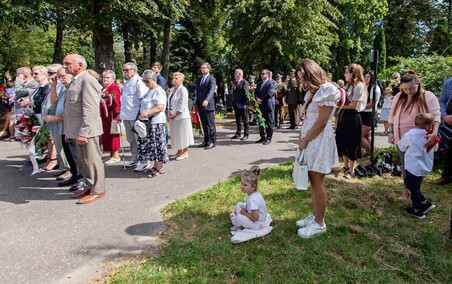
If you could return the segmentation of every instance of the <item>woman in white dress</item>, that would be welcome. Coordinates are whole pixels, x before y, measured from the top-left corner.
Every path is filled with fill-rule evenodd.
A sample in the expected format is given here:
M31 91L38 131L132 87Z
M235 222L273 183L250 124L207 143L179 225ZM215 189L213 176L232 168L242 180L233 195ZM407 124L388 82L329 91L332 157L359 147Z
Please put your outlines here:
M298 231L298 236L302 238L310 238L326 232L326 226L324 220L324 215L326 210L327 200L326 192L324 182L325 175L331 172L331 169L339 164L332 122L332 118L334 114L336 105L340 98L340 94L338 88L330 81L325 72L318 64L311 60L305 59L297 66L296 71L297 78L301 81L303 88L308 90L303 108L304 120L299 137L298 146L300 151L304 151L308 169L308 174L311 185L311 194L313 209L313 213L307 217L296 222L297 226L301 228Z
M177 149L177 153L175 155L176 160L179 161L188 158L188 147L194 144L194 139L188 104L188 90L183 86L184 74L179 72L174 72L172 81L174 86L170 91L168 113L168 117L170 121L171 149Z

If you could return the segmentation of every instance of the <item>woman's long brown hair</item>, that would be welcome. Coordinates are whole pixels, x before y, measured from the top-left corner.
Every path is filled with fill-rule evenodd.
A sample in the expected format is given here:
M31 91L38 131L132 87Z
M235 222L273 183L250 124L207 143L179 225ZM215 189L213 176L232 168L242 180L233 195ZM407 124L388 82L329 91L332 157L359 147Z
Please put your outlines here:
M395 115L396 110L400 108L402 112L407 113L411 112L414 106L416 106L419 112L428 111L426 102L424 97L425 92L421 85L420 79L413 70L407 70L401 78L401 84L413 82L419 85L416 94L412 98L410 102L408 102L408 94L405 93L402 88L400 95L400 97L397 102L394 108L392 115Z
M298 80L303 80L307 83L309 90L315 89L315 90L319 89L321 85L327 82L331 82L326 73L315 61L308 59L303 59L297 66L295 75ZM305 108L306 110L312 100L314 93L312 93L310 100L306 104ZM298 77L298 71L301 71L302 75L302 79Z

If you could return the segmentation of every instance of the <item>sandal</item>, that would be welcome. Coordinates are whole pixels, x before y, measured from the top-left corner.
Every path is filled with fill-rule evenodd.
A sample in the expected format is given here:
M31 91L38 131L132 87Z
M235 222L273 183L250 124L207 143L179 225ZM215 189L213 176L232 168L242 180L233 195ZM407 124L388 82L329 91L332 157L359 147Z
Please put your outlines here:
M155 171L156 171L158 170L154 167L150 167L152 168L149 168L145 170L144 169L144 173L151 173Z
M149 177L147 178L151 178L156 177L165 173L164 169L163 168L159 171L157 170L153 167L151 171L151 174L147 176Z
M355 174L348 171L344 176L344 178L350 180L355 178L356 176Z
M342 171L345 173L348 172L350 168L348 167L344 167L346 166L342 167Z
M58 166L58 165L57 161L54 166L50 167L48 166L51 162L56 161L58 160L55 158L53 159L49 159L49 160L46 165L45 167L40 169L41 172L48 172L54 169Z

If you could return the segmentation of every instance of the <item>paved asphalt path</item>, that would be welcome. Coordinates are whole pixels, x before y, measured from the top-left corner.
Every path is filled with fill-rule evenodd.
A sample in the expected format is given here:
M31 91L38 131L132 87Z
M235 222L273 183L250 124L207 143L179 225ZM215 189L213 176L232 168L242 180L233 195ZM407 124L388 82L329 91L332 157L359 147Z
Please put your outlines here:
M166 166L164 175L151 179L142 173L136 173L131 169L124 170L121 163L106 167L107 196L90 204L78 205L66 188L60 188L51 173L43 173L30 176L32 170L31 166L26 164L28 157L26 149L17 142L0 141L0 283L86 283L102 274L104 261L116 257L149 251L155 243L162 226L160 211L164 205L204 189L230 177L239 175L242 170L258 164L261 168L291 160L295 150L299 131L285 129L288 125L284 123L284 128L276 130L271 145L254 144L259 137L257 126L252 126L249 141L229 140L236 130L232 120L223 119L223 126L218 128L218 140L216 148L209 150L193 147L189 151L189 158L182 161L171 161ZM377 136L377 145L386 146L384 136ZM197 143L201 143L201 138L196 134L195 139ZM169 150L170 154L174 154L175 150Z

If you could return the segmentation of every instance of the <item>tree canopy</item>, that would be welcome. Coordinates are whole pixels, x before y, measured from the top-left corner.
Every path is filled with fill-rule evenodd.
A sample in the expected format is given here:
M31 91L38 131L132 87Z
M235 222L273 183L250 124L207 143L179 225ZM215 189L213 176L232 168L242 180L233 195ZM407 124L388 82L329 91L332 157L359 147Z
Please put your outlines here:
M234 69L241 68L248 74L256 73L263 68L269 68L275 73L286 73L305 57L315 60L337 79L341 76L344 67L353 62L360 63L366 69L370 68L370 49L380 50L380 69L396 65L400 56L405 58L433 54L452 55L452 46L450 5L452 0L323 0L313 1L291 0L213 0L209 1L203 0L115 0L111 1L97 0L64 1L46 0L0 0L2 8L0 12L0 70L6 77L18 67L61 62L63 56L69 53L79 53L85 56L91 68L96 70L113 69L120 73L122 64L129 61L135 62L141 71L150 67L150 63L157 60L164 66L163 75L167 76L172 72L183 71L189 79L197 75L200 62L210 61L214 74L222 81L231 79Z

